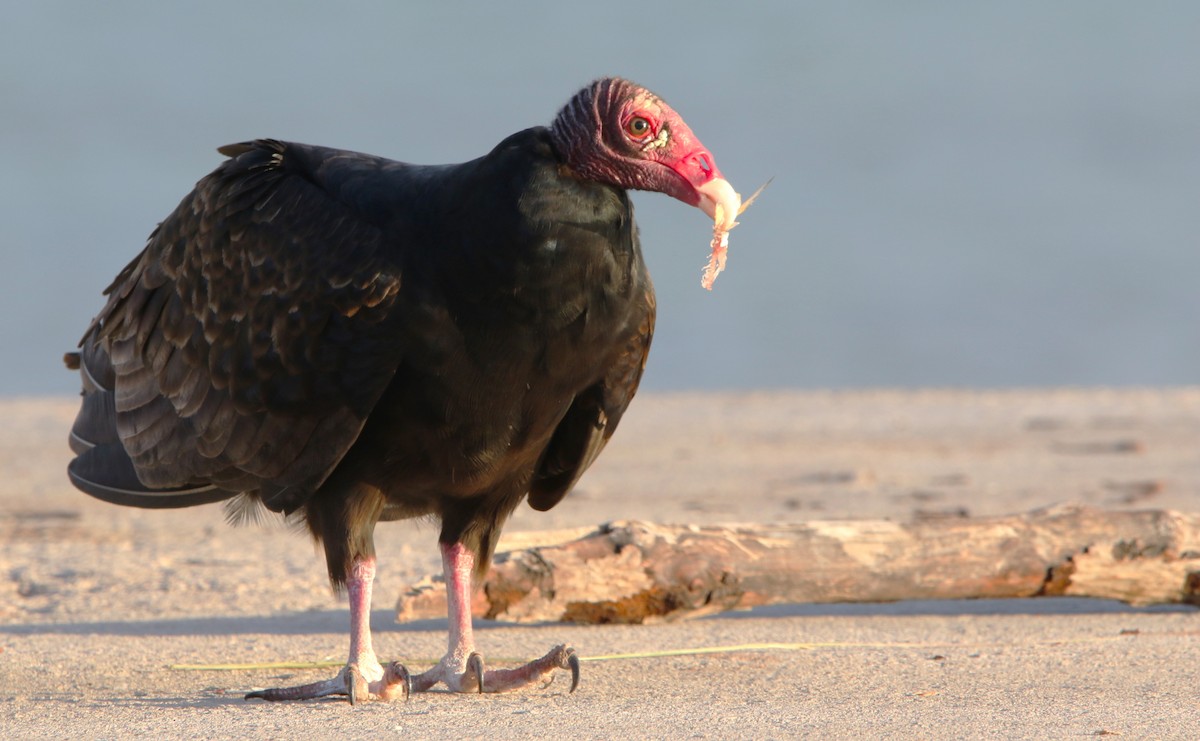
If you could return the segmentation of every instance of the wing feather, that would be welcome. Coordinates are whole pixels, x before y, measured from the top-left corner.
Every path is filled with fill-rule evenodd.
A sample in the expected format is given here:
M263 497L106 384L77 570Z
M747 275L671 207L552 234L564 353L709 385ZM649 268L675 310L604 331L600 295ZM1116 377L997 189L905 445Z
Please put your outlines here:
M600 382L577 396L553 435L531 484L528 500L531 507L539 511L549 510L561 500L596 459L611 437L638 388L644 371L654 330L656 305L652 288L645 291L641 319L623 349Z
M152 234L144 251L121 272L107 291L109 301L83 340L84 354L104 354L111 363L118 434L141 482L150 488L175 489L211 482L225 488L260 490L271 507L292 510L327 477L357 436L369 412L392 377L402 355L394 330L400 278L399 251L383 225L373 223L347 192L371 192L371 178L387 160L263 140L221 148L231 158L204 180Z

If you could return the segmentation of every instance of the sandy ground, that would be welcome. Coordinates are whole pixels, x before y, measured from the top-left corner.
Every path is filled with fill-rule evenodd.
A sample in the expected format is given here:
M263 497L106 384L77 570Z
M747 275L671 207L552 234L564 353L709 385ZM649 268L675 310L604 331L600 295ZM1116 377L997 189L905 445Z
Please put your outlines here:
M219 505L172 512L131 510L94 501L70 488L63 473L74 399L0 400L0 607L0 738L290 738L469 737L652 738L1058 738L1118 735L1135 738L1200 737L1200 614L1190 608L1136 610L1105 601L1053 600L787 606L656 626L479 625L478 644L493 665L538 655L555 643L571 642L586 659L608 654L763 643L806 644L801 648L584 662L581 690L569 696L561 679L546 689L496 696L419 695L407 704L352 706L338 700L278 705L240 699L249 688L319 679L335 670L182 671L172 664L344 660L347 619L343 601L331 595L312 542L279 524L234 529L224 524ZM620 518L702 523L880 517L896 518L1012 513L1063 501L1117 508L1200 509L1200 388L1160 390L963 391L648 395L638 399L606 454L571 496L549 514L520 509L509 532L585 526ZM439 568L431 524L398 523L379 526L380 570L374 619L378 652L422 670L443 652L445 620L398 625L391 620L394 599L406 585Z

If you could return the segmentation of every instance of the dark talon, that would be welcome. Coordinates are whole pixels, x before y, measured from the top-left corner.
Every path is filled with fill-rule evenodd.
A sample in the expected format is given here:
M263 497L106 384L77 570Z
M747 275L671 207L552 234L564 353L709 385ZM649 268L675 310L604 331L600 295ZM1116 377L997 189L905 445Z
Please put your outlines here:
M398 661L394 661L389 664L387 671L386 681L389 686L398 682L402 682L404 691L404 701L409 702L413 693L411 675L405 666Z
M347 667L344 676L349 703L353 706L360 700L359 693L363 690L367 690L367 684L365 679L356 667L352 665ZM367 697L363 697L360 699L367 699ZM369 689L367 693L369 697Z
M468 658L467 664L467 668L473 672L477 681L478 693L484 693L484 663L481 655L477 652L472 652Z
M580 662L578 657L573 648L567 647L567 663L571 673L571 684L569 689L569 693L573 693L577 689L580 678Z

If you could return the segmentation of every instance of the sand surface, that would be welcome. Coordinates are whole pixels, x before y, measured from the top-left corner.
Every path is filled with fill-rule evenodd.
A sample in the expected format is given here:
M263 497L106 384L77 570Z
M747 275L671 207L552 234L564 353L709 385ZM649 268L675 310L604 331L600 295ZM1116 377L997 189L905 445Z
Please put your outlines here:
M0 635L0 738L176 738L617 738L881 738L1200 737L1200 614L1190 608L1134 610L1108 601L1056 600L788 606L655 626L478 625L478 647L494 666L539 655L555 643L570 642L585 659L609 654L764 643L807 644L798 648L584 662L581 689L569 696L561 679L545 689L498 696L417 695L408 704L351 706L339 700L277 705L240 699L249 688L319 679L335 670L182 671L175 664L344 660L347 622L344 601L330 594L322 560L309 540L278 523L236 529L225 525L219 505L169 512L121 508L90 499L67 485L65 436L75 411L75 399L0 400ZM548 514L520 508L508 532L578 527L624 518L692 523L1003 514L1066 501L1115 508L1200 509L1200 388L1156 390L961 391L646 395L638 399L606 453L571 496ZM439 568L433 525L389 522L377 530L381 562L373 621L379 654L424 670L444 651L445 620L398 625L392 619L395 598L406 585Z

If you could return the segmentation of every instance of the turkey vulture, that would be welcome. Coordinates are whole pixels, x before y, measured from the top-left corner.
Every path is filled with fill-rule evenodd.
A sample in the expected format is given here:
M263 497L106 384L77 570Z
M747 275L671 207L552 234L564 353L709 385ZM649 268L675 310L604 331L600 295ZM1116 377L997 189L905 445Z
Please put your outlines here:
M174 508L227 500L232 519L261 507L301 519L324 550L332 585L349 593L351 626L349 663L332 679L306 686L265 690L247 696L279 701L342 694L354 701L396 698L443 683L452 691L504 691L532 684L559 669L570 669L574 691L580 667L573 649L564 645L517 669L486 671L472 639L471 581L488 567L503 522L523 499L540 512L555 506L602 451L638 388L654 329L655 303L626 189L658 190L730 223L741 200L679 115L650 91L626 80L606 77L585 87L562 108L551 125L514 133L481 158L457 165L419 166L348 151L267 139L221 147L228 158L196 185L104 292L109 298L66 363L82 373L83 402L69 438L76 456L67 469L74 486L105 501L143 508ZM412 676L398 662L383 668L373 652L368 619L376 563L373 536L377 521L436 516L449 600L449 651L433 669Z

